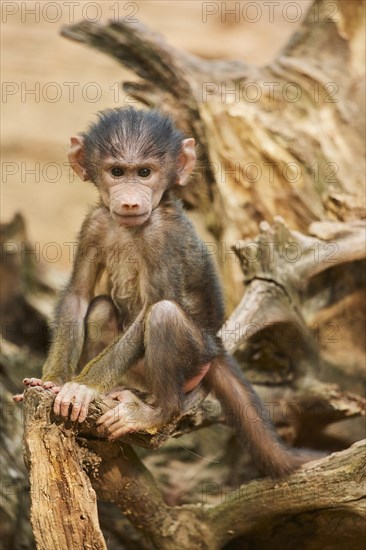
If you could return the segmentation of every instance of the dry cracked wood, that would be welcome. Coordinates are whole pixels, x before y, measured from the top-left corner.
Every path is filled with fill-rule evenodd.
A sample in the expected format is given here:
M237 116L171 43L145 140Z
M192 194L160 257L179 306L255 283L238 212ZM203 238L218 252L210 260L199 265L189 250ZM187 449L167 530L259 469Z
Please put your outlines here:
M129 445L98 440L96 432L78 441L75 426L53 423L49 412L54 398L50 393L35 388L26 390L25 409L25 446L32 487L31 519L38 548L42 550L57 548L106 548L98 523L95 491L100 499L115 502L134 525L159 549L191 548L218 549L231 539L240 539L243 548L249 547L252 537L256 537L256 547L265 549L269 542L279 544L287 539L289 524L292 535L303 539L305 548L315 548L308 533L317 532L316 543L323 541L330 544L348 541L347 529L338 525L340 521L352 526L352 548L358 548L365 517L365 486L366 458L364 442L360 442L347 450L308 464L282 482L270 480L254 481L227 494L223 486L222 503L213 507L201 504L178 507L167 506L151 476ZM88 419L90 426L105 405L100 400L92 408ZM212 483L205 491L212 491Z

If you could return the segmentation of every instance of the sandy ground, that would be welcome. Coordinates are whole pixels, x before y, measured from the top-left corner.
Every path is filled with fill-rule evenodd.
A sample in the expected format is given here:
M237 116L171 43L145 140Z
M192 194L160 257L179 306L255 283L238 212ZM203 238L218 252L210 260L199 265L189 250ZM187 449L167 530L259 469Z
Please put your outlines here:
M31 241L38 244L38 258L66 269L70 269L70 242L74 241L88 204L94 199L95 193L90 185L71 178L66 161L66 152L70 136L84 128L98 110L123 104L123 96L117 92L120 80L132 78L117 62L100 53L62 38L58 33L61 26L84 18L102 21L116 16L137 19L161 34L174 46L208 58L237 58L255 64L265 64L272 59L296 29L299 17L305 15L309 0L273 2L272 8L264 1L234 2L166 1L121 2L111 1L93 2L2 2L1 73L2 80L1 127L2 157L1 218L5 222L18 210L25 214Z

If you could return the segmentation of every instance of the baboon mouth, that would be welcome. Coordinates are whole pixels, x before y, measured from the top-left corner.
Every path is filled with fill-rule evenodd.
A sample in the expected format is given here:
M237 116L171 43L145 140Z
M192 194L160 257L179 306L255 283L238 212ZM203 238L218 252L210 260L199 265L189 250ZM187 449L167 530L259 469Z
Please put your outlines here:
M149 212L147 212L140 214L121 214L114 212L112 213L117 217L119 222L126 225L138 225L144 222L149 216Z
M140 214L121 214L114 212L114 214L121 218L129 219L132 218L140 218L144 217L149 214L147 212Z

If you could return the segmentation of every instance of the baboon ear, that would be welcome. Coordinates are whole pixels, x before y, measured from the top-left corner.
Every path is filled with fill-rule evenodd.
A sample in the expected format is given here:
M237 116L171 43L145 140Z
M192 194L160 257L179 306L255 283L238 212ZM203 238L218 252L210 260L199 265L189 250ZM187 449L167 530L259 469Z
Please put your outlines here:
M77 135L71 137L71 144L68 153L68 159L71 166L77 175L84 181L86 181L90 179L85 166L84 140L82 136Z
M188 178L192 171L195 165L196 160L195 141L192 137L184 140L183 139L180 155L178 166L177 180L176 184L184 186L187 182Z

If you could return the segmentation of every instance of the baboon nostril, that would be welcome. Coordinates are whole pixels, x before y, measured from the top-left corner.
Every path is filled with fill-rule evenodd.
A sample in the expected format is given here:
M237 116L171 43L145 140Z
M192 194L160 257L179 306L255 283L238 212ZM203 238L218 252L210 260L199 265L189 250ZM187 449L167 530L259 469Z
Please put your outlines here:
M125 208L138 208L140 205L137 203L122 203L122 206Z

